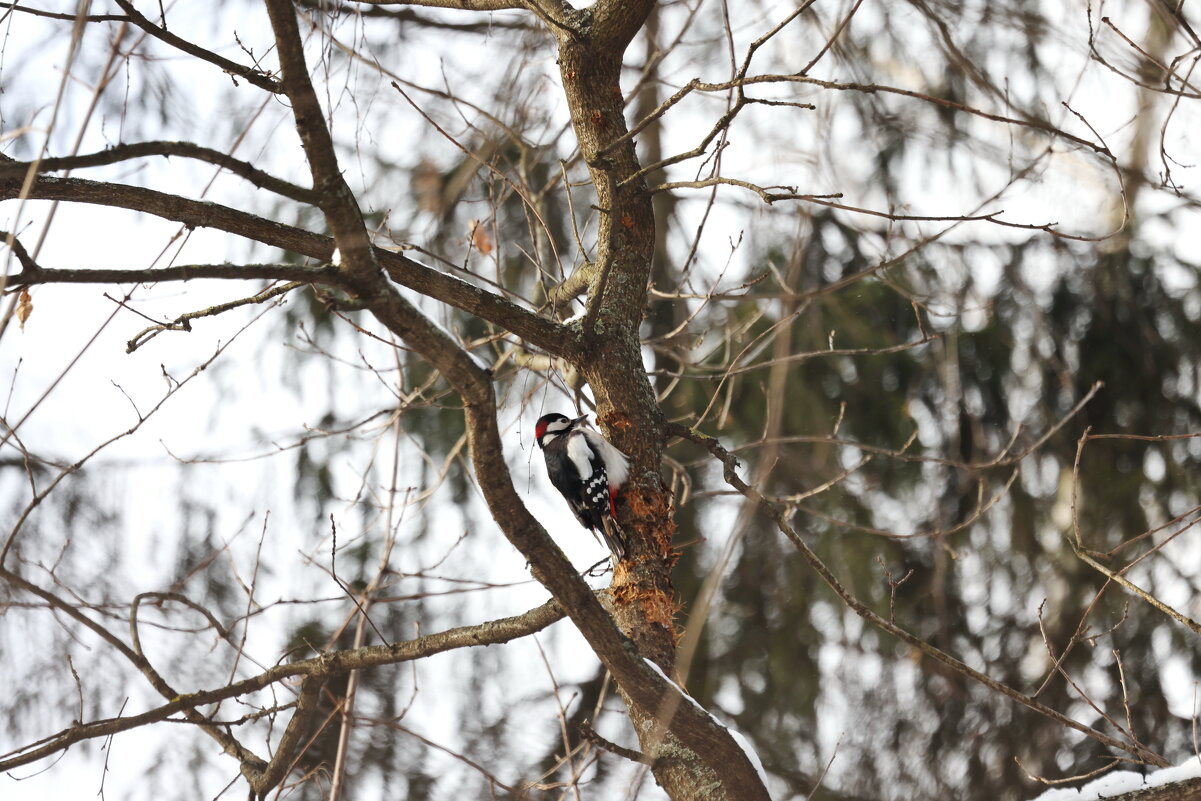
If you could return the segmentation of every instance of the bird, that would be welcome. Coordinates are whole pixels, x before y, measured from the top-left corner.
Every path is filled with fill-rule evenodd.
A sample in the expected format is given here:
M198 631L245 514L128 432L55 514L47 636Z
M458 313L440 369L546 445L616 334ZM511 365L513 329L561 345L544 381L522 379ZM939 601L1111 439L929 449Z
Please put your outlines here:
M572 419L558 412L543 415L536 423L535 436L544 456L548 475L554 487L563 495L580 524L604 541L616 561L623 559L626 553L624 535L616 521L615 499L618 490L627 479L629 472L628 457L597 432L588 427L587 415Z

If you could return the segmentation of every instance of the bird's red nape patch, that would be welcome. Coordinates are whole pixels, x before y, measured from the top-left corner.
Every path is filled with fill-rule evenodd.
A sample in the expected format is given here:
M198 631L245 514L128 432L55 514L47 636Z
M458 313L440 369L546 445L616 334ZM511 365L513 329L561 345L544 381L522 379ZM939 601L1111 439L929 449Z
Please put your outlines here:
M536 425L535 434L535 439L540 441L542 437L546 431L548 423L543 420L539 420Z

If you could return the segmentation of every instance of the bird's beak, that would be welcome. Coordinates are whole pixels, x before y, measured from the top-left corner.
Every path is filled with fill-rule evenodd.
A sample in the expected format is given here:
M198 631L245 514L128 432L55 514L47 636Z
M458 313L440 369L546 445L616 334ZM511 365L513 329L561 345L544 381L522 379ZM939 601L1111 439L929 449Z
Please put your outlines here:
M571 427L573 428L577 427L582 424L584 425L588 425L588 415L586 414L582 416L571 421Z

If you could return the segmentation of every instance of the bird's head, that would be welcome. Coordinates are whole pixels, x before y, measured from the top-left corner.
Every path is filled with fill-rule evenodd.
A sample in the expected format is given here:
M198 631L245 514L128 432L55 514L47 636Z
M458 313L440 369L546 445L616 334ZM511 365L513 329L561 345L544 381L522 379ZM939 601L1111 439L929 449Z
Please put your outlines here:
M587 415L572 419L559 413L550 413L542 417L537 421L535 431L536 439L540 447L544 448L557 437L582 424L586 424Z

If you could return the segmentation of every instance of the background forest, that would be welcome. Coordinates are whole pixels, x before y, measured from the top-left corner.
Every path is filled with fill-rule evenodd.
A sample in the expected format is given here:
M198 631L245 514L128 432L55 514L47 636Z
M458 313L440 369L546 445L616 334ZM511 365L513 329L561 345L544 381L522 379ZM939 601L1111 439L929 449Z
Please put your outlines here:
M518 495L581 572L605 557L547 482L532 423L544 412L591 413L622 448L662 442L664 562L674 588L675 677L714 719L745 736L762 761L772 799L1033 799L1049 780L1180 762L1196 751L1201 493L1201 207L1197 190L1201 101L1195 7L1166 0L1107 2L600 2L577 10L558 2L353 2L297 1L298 38L338 168L396 290L490 374L503 459ZM0 700L0 797L239 798L246 765L197 729L229 731L264 757L297 746L269 797L639 799L690 798L609 746L646 747L592 636L531 554L516 547L481 474L464 389L425 348L379 316L361 285L330 279L329 248L345 239L289 80L278 2L2 4L0 216L7 242L0 366L5 396L0 434L0 671L11 689ZM160 718L23 759L77 723L125 718L319 654L411 638L541 609L549 590L565 607L542 612L532 636L333 675L318 687L290 678ZM615 91L604 88L622 123L577 91L565 49L637 6ZM624 340L643 364L567 358L543 343L535 318L581 338ZM645 373L655 430L627 424L605 369ZM881 620L931 647L896 638L834 589L816 563ZM628 265L615 241L646 237L644 273ZM477 288L527 314L492 312L459 285ZM174 690L167 694L113 639L128 643ZM600 564L584 577L596 589L627 581ZM623 326L597 299L634 297ZM409 264L426 265L433 290L409 284ZM992 680L990 685L938 657L941 652ZM624 192L649 212L618 212ZM1022 705L1000 684L1062 716Z

